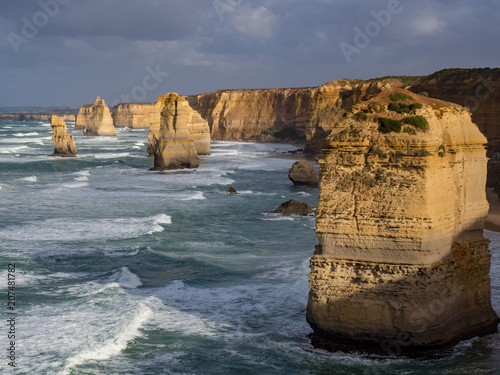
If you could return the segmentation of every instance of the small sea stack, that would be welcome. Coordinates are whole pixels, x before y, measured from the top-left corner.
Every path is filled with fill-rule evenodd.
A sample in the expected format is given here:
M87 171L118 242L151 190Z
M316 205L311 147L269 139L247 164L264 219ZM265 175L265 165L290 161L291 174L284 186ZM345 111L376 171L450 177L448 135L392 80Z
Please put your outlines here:
M233 195L237 194L237 190L232 186L231 185L227 191L228 194Z
M51 119L51 126L53 133L52 137L54 144L54 153L50 156L73 157L77 155L77 148L73 136L67 134L67 126L61 117L52 114Z
M288 175L289 179L293 182L294 186L299 186L318 187L318 180L317 175L312 164L306 160L302 160L294 163L290 170Z
M191 138L187 123L189 107L186 100L174 93L170 93L156 100L162 106L160 121L160 127L158 136L153 136L155 141L153 146L154 162L154 167L150 170L159 170L189 168L197 168L199 165L199 157L193 139Z

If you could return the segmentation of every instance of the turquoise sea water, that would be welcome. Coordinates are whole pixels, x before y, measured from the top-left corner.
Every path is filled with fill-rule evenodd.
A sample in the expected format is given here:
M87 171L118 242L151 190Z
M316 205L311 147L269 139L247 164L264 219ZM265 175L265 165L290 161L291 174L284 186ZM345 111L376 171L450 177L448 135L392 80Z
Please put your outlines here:
M271 156L293 150L295 146L225 142L213 142L211 156L204 156L197 171L148 172L153 160L146 157L146 131L119 128L117 137L83 137L82 132L68 129L75 137L79 152L78 158L47 158L53 150L49 123L3 122L0 126L0 290L2 297L2 320L7 321L7 265L16 263L16 369L10 368L5 354L0 357L0 373L5 374L422 374L500 374L500 334L495 334L462 343L439 357L424 360L392 359L357 354L331 353L313 349L307 337L311 330L305 320L308 264L316 243L313 217L287 218L265 213L290 198L316 205L317 190L293 188L286 175L294 160ZM493 305L500 313L500 234L486 231L491 240ZM0 329L0 347L6 354L8 326ZM241 193L234 196L224 193L231 184Z

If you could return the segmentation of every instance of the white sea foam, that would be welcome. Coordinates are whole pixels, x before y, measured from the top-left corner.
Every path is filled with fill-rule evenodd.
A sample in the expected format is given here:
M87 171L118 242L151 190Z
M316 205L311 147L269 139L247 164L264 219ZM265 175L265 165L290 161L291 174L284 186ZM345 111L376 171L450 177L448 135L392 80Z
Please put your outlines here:
M140 279L137 275L133 273L126 267L122 267L121 269L121 273L118 279L118 281L119 285L125 288L132 289L136 288L142 285L142 283Z
M290 216L285 216L278 214L275 215L277 216L272 216L270 215L263 218L261 218L261 220L268 221L294 221L294 217Z
M64 218L30 222L20 226L7 227L0 230L0 239L16 241L73 241L106 240L134 238L144 235L162 232L164 229L163 225L171 224L171 220L170 216L163 214L142 218L91 219L72 219Z
M36 132L32 132L30 133L16 133L12 135L14 136L19 137L23 137L36 136L40 134Z
M152 310L143 303L139 303L139 307L132 321L127 321L123 322L122 329L118 330L116 334L102 343L94 343L90 349L85 349L79 353L68 359L63 371L61 374L70 374L72 369L77 366L90 361L102 361L107 360L120 354L128 345L134 339L141 336L141 330L151 317L152 315Z
M27 177L16 180L18 181L35 182L37 182L37 177L35 176L29 176L31 177Z
M202 194L204 193L199 191L195 193L195 194L185 198L179 199L183 201L200 200L204 200L207 198Z
M70 188L72 189L85 187L89 185L88 183L84 182L78 182L76 183L62 184L61 187ZM80 178L76 178L73 180L80 181L84 181L88 179L86 177L82 177Z

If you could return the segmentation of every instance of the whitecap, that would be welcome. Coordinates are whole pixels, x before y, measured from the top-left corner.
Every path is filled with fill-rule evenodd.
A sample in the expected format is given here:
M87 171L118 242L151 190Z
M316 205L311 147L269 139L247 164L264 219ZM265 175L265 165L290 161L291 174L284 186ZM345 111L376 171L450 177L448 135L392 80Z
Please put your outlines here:
M67 218L49 219L38 221L29 222L23 225L12 226L0 229L0 239L15 241L78 241L107 240L136 238L143 235L149 235L164 231L163 225L167 225L172 223L170 216L163 214L153 216L140 218L119 218L111 219L107 218L101 219L94 218L84 219L71 219Z
M205 200L206 198L203 194L203 192L199 192L201 191L197 192L193 195L189 197L180 199L180 200L184 201L197 200Z
M40 134L36 132L32 132L30 133L16 133L12 135L14 136L19 137L36 136Z
M67 360L67 363L62 374L70 374L72 369L89 361L104 361L116 356L126 349L129 343L136 338L141 336L141 330L153 314L152 310L143 303L139 303L139 308L132 321L125 322L121 330L114 336L105 341L100 345L96 345L77 354Z
M127 267L122 267L121 269L121 273L118 279L118 282L120 286L125 288L132 289L136 288L142 285L142 283L139 277L128 269Z
M61 187L70 188L72 189L85 187L89 185L88 183L84 182L78 182L76 183L62 184ZM74 179L77 181L84 181L88 179L85 177L81 177L85 180L81 180L77 178Z
M37 182L37 177L35 176L29 176L31 177L27 177L16 180L18 181L35 182Z
M290 216L285 216L279 215L281 216L277 216L271 217L273 216L261 218L261 220L268 221L294 221L294 218Z

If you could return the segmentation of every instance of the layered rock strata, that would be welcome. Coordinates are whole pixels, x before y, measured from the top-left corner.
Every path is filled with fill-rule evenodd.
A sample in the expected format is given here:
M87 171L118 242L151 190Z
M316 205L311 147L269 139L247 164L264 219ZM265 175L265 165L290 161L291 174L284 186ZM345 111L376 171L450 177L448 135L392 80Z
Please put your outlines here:
M199 165L199 157L197 153L194 140L191 137L187 122L190 117L188 112L191 110L186 100L174 93L170 93L157 100L157 104L161 106L160 128L158 136L152 135L154 139L153 153L154 155L154 170L176 169L183 168L197 168Z
M76 118L74 129L81 130L79 129L84 130L87 125L89 122L89 118L91 117L92 109L93 104L85 104L80 108Z
M149 119L150 112L154 109L156 103L122 103L117 105L112 108L112 115L115 127L127 127L137 129L149 129L150 126Z
M54 152L51 156L56 156L71 157L77 155L77 148L72 135L67 135L67 128L66 124L62 118L53 114L51 117L51 126L53 133L52 137L54 145Z
M154 155L155 143L159 135L162 113L164 106L165 98L175 95L177 104L182 115L188 130L190 139L193 140L196 151L198 155L210 155L211 152L210 145L211 140L210 131L207 121L202 118L200 114L191 108L187 100L178 95L173 93L170 93L157 99L153 108L149 113L148 119L150 126L148 136L148 142L147 151L150 155Z
M320 160L319 201L316 216L319 244L310 263L310 291L307 309L307 319L314 331L312 337L314 345L329 349L356 350L392 355L417 355L437 352L471 337L496 331L499 320L491 306L489 269L490 265L489 240L483 236L483 227L488 208L485 193L486 167L485 138L471 121L470 113L460 106L421 96L402 90L387 90L368 101L354 104L334 127L328 139L324 158Z
M85 125L84 130L84 135L89 136L117 136L116 130L113 125L113 120L108 106L106 105L104 100L97 96L95 103L92 105L84 105L80 110L77 120L78 126Z

